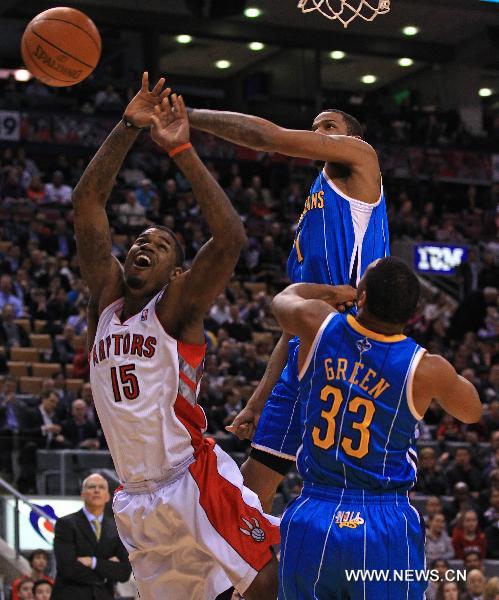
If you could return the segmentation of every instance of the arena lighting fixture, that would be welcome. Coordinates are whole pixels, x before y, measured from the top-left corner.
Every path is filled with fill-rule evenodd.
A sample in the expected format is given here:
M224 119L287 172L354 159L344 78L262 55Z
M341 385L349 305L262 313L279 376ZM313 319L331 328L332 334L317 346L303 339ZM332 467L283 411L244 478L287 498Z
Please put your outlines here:
M260 51L264 49L265 48L265 44L258 42L254 41L256 42L251 42L248 47L253 51Z
M376 76L371 74L366 74L368 75L364 75L361 79L362 83L367 84L372 84L376 82L377 81L377 77Z
M192 36L191 36L187 34L182 34L175 37L176 41L180 44L188 44L192 42Z
M260 9L256 7L249 7L244 10L244 15L248 18L258 18L262 13L261 9Z
M24 69L18 69L14 71L14 76L16 81L24 82L29 81L32 77L31 73L28 70Z
M232 63L228 60L223 59L221 60L216 61L215 66L219 69L223 69L221 70L228 69L231 65Z
M418 34L419 32L419 28L415 26L409 25L411 26L406 26L402 29L402 33L407 36L414 36Z
M339 60L343 59L346 55L345 52L344 52L340 50L334 50L336 51L332 51L329 56L334 60Z
M414 63L413 59L405 57L406 58L400 58L398 61L398 65L402 67L409 67L413 65Z
M481 97L488 97L492 96L493 92L493 90L489 88L480 88L478 92L478 95Z

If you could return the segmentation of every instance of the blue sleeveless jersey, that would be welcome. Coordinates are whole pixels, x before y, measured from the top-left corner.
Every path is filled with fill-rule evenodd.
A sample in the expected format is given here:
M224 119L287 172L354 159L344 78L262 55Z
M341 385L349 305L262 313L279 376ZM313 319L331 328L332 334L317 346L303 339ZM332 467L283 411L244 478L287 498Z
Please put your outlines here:
M300 374L300 405L305 428L297 459L298 469L306 484L372 491L408 491L415 482L417 466L417 454L415 449L416 425L419 418L412 403L412 381L415 370L425 351L412 339L402 335L384 336L364 329L353 316L333 313L323 324Z
M377 204L370 204L349 198L341 193L323 170L316 179L306 200L296 233L293 247L288 259L287 270L291 282L323 283L334 285L349 284L356 287L369 264L375 260L390 255L388 224L385 199L382 190Z

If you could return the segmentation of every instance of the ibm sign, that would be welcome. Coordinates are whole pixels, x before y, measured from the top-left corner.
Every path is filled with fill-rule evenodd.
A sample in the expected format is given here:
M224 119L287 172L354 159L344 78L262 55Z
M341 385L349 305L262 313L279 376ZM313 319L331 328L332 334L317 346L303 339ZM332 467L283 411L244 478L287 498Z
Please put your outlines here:
M415 268L420 274L454 275L456 268L462 263L467 261L468 248L464 246L456 246L428 243L414 244L414 264Z

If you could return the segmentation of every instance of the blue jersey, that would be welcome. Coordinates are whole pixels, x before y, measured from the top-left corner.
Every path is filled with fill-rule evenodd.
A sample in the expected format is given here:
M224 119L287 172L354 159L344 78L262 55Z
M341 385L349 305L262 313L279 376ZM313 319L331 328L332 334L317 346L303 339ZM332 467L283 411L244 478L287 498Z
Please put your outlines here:
M334 285L349 284L356 287L369 264L377 259L390 255L388 225L385 198L382 190L378 202L370 204L347 197L334 184L323 170L316 179L307 198L295 235L294 244L288 259L287 270L291 282L324 283Z
M425 351L413 340L403 335L385 336L370 331L361 326L353 316L334 313L324 322L300 374L300 404L305 426L302 442L297 458L298 469L306 484L371 491L408 491L415 483L417 457L415 446L417 420L423 417L417 414L412 401L412 382L415 370Z

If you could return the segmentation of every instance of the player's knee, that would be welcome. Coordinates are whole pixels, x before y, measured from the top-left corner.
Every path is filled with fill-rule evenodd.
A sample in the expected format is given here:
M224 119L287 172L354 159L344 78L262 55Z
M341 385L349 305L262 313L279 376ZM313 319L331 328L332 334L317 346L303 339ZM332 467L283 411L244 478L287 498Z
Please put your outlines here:
M271 561L260 571L244 594L243 596L245 600L276 600L278 592L278 564L277 559L273 556Z

